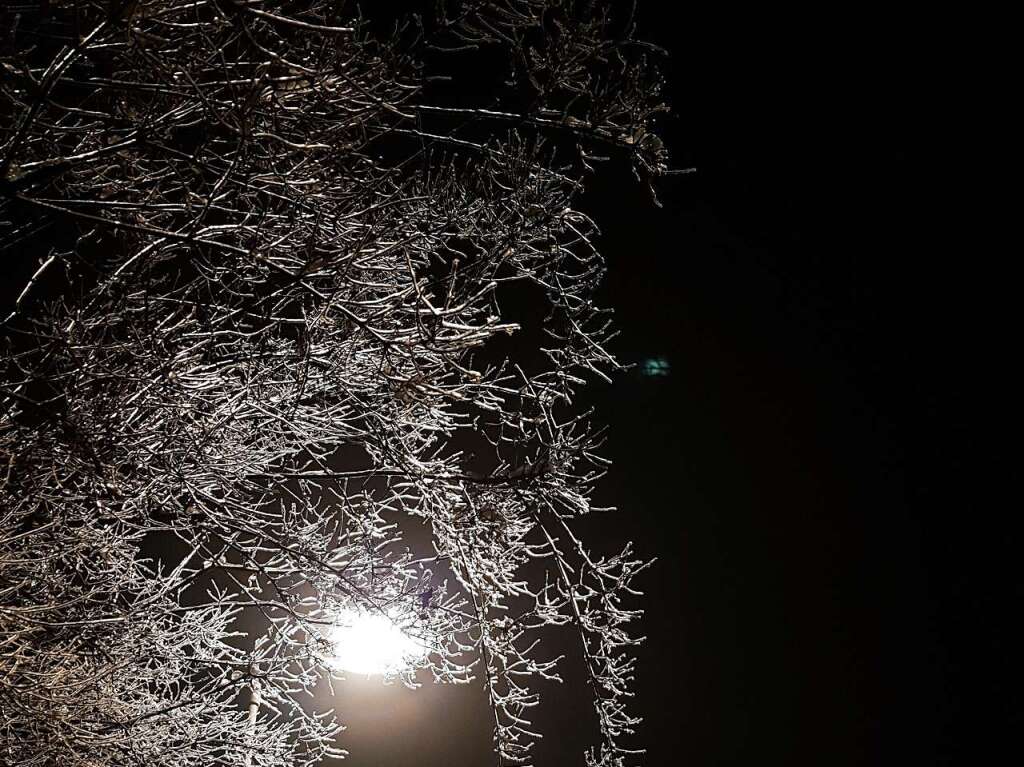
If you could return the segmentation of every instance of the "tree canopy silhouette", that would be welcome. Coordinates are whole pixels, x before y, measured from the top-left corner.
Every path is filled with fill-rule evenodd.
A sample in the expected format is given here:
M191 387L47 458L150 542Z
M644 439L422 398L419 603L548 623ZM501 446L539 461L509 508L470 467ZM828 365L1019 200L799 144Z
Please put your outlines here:
M332 678L332 627L353 611L383 616L426 649L410 668L393 672L412 685L418 667L439 682L483 681L493 713L497 763L529 763L536 678L558 679L558 662L538 639L546 626L577 633L597 717L587 765L618 766L640 751L630 738L638 719L630 713L635 577L645 566L625 541L618 551L594 554L576 530L605 465L592 415L574 404L579 386L618 367L604 347L614 329L592 296L605 271L593 223L576 202L602 161L629 162L644 186L669 169L654 121L663 111L655 49L635 39L632 6L579 0L468 0L362 17L353 3L272 0L55 1L5 6L0 64L0 244L8 261L38 254L39 264L6 318L0 404L0 748L10 764L41 765L312 765L339 752L337 720L306 694ZM428 529L433 550L415 552L402 537L412 521Z

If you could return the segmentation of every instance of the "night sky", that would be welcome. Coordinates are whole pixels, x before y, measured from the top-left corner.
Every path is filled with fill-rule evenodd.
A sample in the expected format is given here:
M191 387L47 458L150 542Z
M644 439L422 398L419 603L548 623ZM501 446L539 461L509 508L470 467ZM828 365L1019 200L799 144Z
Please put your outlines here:
M980 259L941 257L944 176L933 165L948 160L922 125L919 109L935 87L898 30L861 44L828 21L804 36L804 19L741 19L696 12L670 19L669 3L641 2L644 34L670 49L671 117L665 136L676 166L698 170L663 183L657 209L624 168L612 169L583 204L600 224L610 273L602 300L615 308L622 333L613 349L623 362L665 359L669 375L645 376L639 368L588 394L611 429L607 454L615 463L596 500L620 508L616 515L587 522L596 548L632 538L642 556L659 558L648 574L636 710L646 716L637 742L648 748L647 765L984 765L1020 751L1011 738L1022 726L1018 663L1007 628L1020 605L1020 577L1010 573L1017 541L975 478L997 470L973 425L996 407L977 398L993 338L984 332L988 307ZM351 767L395 767L490 763L489 716L480 689L402 689L359 680L338 686ZM594 720L570 663L566 688L546 687L536 765L579 764Z
M1001 383L990 373L1000 300L981 239L955 240L974 190L949 168L961 163L929 109L948 82L895 19L825 19L810 33L806 18L656 17L653 37L672 51L672 101L677 111L667 137L679 166L697 166L697 173L672 181L661 211L641 205L604 218L613 275L609 296L620 312L623 358L666 357L673 367L670 378L631 378L608 396L616 464L611 493L638 530L637 538L662 559L652 579L644 676L651 765L757 765L979 764L1021 752L1014 735L1024 723L1010 627L1022 593L1011 513L989 488L1003 461L975 430L990 414L999 419Z

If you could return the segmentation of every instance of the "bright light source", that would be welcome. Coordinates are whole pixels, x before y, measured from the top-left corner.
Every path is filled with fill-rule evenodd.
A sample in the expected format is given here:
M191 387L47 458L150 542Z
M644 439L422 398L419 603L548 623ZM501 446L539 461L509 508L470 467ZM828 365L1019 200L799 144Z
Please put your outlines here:
M427 648L421 642L404 631L385 615L377 613L369 613L352 610L339 615L338 622L331 633L335 653L332 663L336 668L360 674L382 674L398 672L413 667L427 654Z

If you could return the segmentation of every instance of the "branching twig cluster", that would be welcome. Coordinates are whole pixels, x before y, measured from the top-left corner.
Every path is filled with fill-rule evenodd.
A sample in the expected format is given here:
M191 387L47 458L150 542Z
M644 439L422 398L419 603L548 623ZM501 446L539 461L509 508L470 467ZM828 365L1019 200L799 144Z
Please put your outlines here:
M60 299L7 319L9 347L0 386L0 745L5 763L26 765L311 765L335 755L336 720L301 697L329 675L330 627L345 610L378 611L432 650L422 663L440 682L483 678L493 710L499 764L528 763L535 677L558 679L557 661L536 641L542 626L572 626L578 634L602 737L588 764L621 765L636 718L625 709L632 676L632 579L644 567L627 546L616 556L594 556L574 530L604 465L589 414L572 408L577 387L616 366L606 349L610 317L592 302L605 265L594 245L595 226L573 205L601 149L627 157L645 180L665 171L666 158L651 121L663 109L646 48L633 39L632 17L571 0L502 0L448 3L383 35L343 3L258 0L54 2L46 13L8 5L0 67L0 239L8 257L44 237L50 246L23 298L58 276L67 283ZM475 61L500 61L497 84L468 97L436 73L463 72ZM415 554L399 545L407 519L428 526L435 550Z

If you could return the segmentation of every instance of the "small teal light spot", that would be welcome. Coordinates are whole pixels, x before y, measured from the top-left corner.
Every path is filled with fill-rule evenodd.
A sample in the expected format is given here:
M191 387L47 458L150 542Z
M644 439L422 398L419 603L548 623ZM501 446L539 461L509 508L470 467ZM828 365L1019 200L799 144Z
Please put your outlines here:
M642 373L646 376L659 376L661 377L668 376L670 372L670 366L668 361L664 357L647 358L642 364Z

